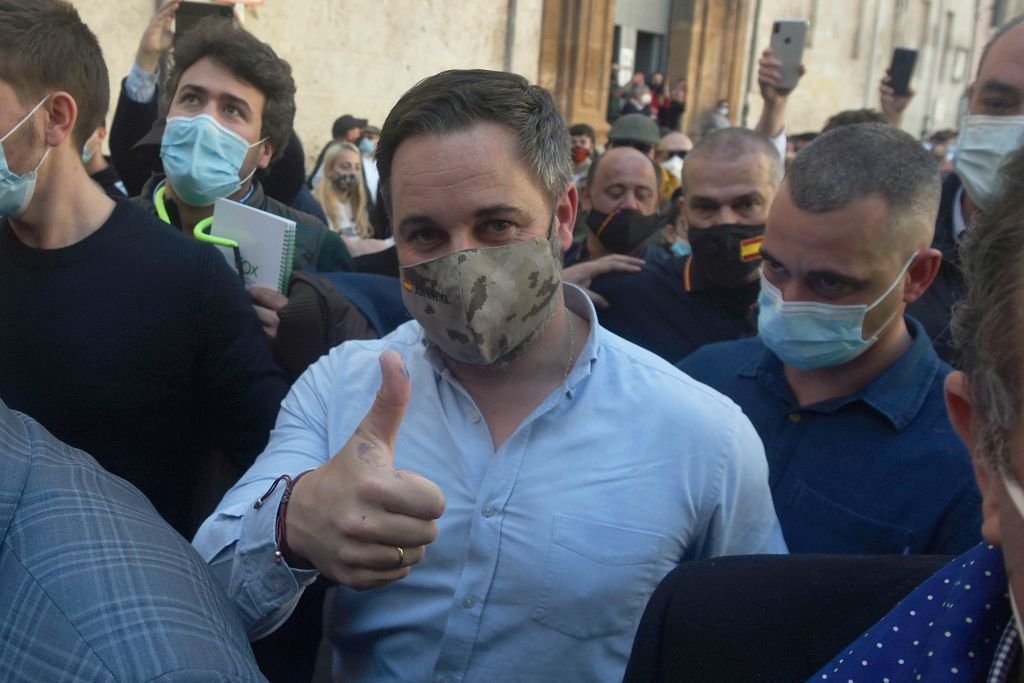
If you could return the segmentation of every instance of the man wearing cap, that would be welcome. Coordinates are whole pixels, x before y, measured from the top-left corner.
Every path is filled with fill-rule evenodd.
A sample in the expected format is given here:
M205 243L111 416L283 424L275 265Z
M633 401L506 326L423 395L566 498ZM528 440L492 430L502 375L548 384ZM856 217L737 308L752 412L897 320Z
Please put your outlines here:
M634 148L654 160L656 150L661 141L661 136L656 122L645 114L627 114L618 118L612 126L609 132L607 149L625 146ZM669 198L680 186L680 180L659 166L658 171L659 195L663 198Z
M673 255L670 259L649 260L640 272L607 274L594 280L588 288L609 305L599 313L603 326L674 363L706 344L741 338L757 332L750 313L758 292L756 269L760 259L758 251L767 213L782 176L781 158L772 142L760 134L741 128L729 128L703 138L688 154L682 172L685 181L680 201L681 227L693 253Z

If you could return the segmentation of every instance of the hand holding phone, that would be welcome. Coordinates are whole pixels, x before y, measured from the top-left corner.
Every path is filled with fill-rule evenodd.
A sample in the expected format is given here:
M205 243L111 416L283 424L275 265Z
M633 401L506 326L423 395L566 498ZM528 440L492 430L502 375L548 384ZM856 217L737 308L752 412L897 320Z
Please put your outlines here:
M795 88L801 75L801 66L807 30L809 22L802 19L784 19L775 21L773 25L771 43L772 56L780 62L780 78L774 86L777 90L784 93Z
M906 96L911 94L909 86L917 57L917 51L903 48L896 48L893 53L888 73L891 79L888 85L893 89L893 93L897 96Z

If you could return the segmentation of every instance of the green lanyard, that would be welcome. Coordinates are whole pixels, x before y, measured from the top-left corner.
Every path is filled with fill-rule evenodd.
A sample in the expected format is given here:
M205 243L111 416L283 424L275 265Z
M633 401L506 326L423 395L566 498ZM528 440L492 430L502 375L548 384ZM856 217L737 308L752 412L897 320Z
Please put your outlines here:
M201 241L233 250L236 269L245 286L245 281L243 273L243 266L238 243L229 239L211 235L206 231L213 225L213 216L201 220L197 223L193 231L194 237ZM158 217L167 224L172 224L167 210L164 199L165 193L165 186L161 185L154 195L154 203Z

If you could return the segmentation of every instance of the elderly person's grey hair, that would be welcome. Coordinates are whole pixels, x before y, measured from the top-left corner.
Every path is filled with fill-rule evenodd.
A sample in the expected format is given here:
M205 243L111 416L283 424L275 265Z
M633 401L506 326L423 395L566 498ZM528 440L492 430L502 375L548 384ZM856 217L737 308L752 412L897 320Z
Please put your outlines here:
M960 249L967 287L965 298L954 308L953 327L954 342L959 353L960 367L966 373L968 391L975 407L975 428L982 451L991 463L1012 476L1011 436L1021 417L1023 368L1021 331L1024 318L1021 313L1024 302L1024 148L1020 148L1002 168L1003 193L995 208L967 230Z
M839 210L857 201L874 196L885 201L889 215L889 230L894 232L892 259L902 262L909 256L911 249L928 247L932 240L941 191L941 182L936 164L920 143L908 134L887 124L864 123L841 126L819 136L792 159L785 178L791 200L796 207L809 213L824 213Z

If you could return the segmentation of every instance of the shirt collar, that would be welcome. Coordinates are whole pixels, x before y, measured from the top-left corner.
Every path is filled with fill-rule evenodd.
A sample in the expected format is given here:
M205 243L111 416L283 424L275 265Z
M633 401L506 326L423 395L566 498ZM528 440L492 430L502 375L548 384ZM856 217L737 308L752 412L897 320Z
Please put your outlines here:
M834 413L851 403L860 401L870 406L889 421L900 432L912 423L925 401L941 364L922 325L912 317L906 316L905 320L912 338L911 346L889 367L854 395L829 400L814 406L815 412ZM740 377L755 378L761 386L775 394L791 405L795 404L796 400L785 376L783 363L762 344L760 354L755 354L737 370Z

